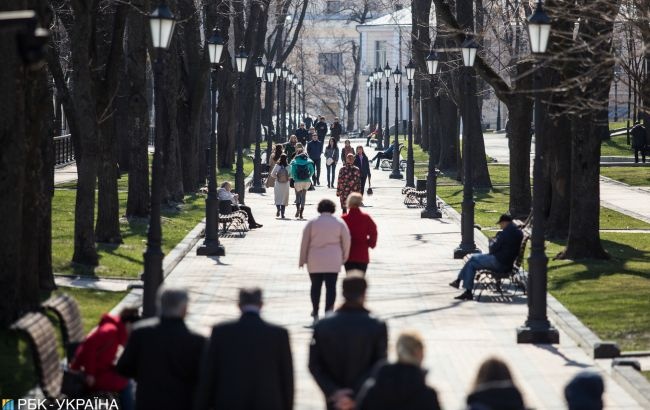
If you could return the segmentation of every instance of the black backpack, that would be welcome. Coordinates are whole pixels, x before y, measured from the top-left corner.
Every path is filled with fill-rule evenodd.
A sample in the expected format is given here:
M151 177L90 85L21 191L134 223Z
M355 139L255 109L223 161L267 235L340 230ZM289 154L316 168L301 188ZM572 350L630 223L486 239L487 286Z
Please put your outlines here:
M308 180L310 177L310 172L309 168L308 163L304 163L306 164L296 164L296 173L297 179L302 180Z

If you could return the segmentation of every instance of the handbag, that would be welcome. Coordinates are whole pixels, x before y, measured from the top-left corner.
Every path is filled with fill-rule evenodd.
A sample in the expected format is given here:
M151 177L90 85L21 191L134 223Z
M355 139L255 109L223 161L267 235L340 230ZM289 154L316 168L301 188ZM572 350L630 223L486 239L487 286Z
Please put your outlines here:
M326 163L327 166L331 166L334 162L333 158L329 157L331 158L327 158Z
M372 196L374 192L373 191L372 187L370 185L370 178L368 179L369 185L369 187L367 189L367 195Z

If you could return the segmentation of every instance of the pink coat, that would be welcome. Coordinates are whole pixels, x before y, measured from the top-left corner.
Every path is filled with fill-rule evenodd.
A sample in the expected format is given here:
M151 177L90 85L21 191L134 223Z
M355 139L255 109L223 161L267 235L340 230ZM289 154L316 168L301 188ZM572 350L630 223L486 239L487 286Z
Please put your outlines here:
M347 226L343 221L329 213L323 213L316 218L309 221L303 231L302 241L301 245L299 266L301 267L306 264L309 273L338 273L348 258L351 244L350 233Z

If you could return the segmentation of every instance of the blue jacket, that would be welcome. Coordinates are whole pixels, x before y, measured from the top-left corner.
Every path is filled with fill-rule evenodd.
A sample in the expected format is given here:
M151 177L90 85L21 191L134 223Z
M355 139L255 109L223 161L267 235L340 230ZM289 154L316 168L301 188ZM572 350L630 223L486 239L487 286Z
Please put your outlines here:
M519 253L522 240L523 240L523 233L519 227L513 223L510 223L506 228L499 232L497 234L494 241L489 245L489 253L495 256L498 261L505 267L509 268L512 267Z
M320 141L316 140L317 141L312 140L307 143L306 151L307 150L308 155L313 161L317 161L320 157L322 153L322 144Z

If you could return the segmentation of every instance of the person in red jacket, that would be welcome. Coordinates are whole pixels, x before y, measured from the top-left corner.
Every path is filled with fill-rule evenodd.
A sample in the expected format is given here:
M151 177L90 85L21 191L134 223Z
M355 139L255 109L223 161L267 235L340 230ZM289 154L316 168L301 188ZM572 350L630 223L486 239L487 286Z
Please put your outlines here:
M126 401L132 400L129 380L118 374L115 368L119 349L125 346L132 323L139 319L138 311L134 308L126 308L121 311L119 316L103 314L97 328L89 334L76 350L75 357L70 365L71 369L83 371L86 377L86 384L89 392L119 392L122 403L122 409L132 408Z
M350 253L348 259L344 265L348 274L353 270L362 271L365 276L369 260L369 248L375 248L377 240L377 228L372 218L367 214L361 211L359 207L361 206L363 197L360 193L354 192L349 195L347 201L348 209L348 213L342 216L349 229L351 237L351 244Z

